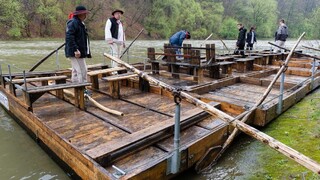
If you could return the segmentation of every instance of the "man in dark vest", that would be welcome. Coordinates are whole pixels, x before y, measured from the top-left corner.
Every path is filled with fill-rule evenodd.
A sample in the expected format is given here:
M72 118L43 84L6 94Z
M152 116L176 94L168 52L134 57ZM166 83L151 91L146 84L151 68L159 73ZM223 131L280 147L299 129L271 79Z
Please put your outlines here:
M112 17L107 20L105 28L105 39L110 46L111 51L111 55L115 56L116 57L120 57L122 51L125 46L125 38L124 29L121 21L120 20L124 12L121 10L116 10L112 12ZM113 61L112 62L112 67L117 67L118 65L119 64Z

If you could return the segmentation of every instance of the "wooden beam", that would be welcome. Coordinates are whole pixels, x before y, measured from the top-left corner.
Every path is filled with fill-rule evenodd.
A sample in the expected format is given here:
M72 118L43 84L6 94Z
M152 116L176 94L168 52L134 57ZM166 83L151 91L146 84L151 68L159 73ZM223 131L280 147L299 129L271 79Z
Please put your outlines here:
M117 158L131 154L141 149L142 148L152 144L170 136L173 134L174 121L173 118L170 118L154 125L123 137L121 140L117 139L108 142L86 151L86 154L97 161L104 166L112 164ZM186 112L181 118L180 123L181 121L181 128L184 129L191 125L196 123L207 117L208 117L208 113L198 108L196 108Z

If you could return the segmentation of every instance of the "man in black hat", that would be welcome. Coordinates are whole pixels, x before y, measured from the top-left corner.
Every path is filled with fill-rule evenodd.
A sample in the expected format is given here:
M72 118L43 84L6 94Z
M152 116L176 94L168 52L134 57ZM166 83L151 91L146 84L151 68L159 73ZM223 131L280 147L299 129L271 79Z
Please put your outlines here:
M107 20L105 28L105 39L110 46L111 50L111 55L118 57L120 57L122 51L125 46L125 35L122 23L120 20L124 12L121 10L116 10L112 12L112 17ZM112 67L114 67L118 66L118 63L112 61Z
M66 35L65 56L71 60L72 69L72 73L71 82L77 82L82 83L87 81L87 68L85 58L91 58L89 43L89 39L86 27L85 26L84 21L86 17L89 12L84 6L77 6L72 18L67 22Z

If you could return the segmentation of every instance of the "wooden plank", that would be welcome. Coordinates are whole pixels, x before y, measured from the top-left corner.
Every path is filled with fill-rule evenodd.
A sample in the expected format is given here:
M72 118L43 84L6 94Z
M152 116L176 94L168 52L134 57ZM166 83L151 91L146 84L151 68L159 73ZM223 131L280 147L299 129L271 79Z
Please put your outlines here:
M261 86L262 84L261 80L256 78L250 77L240 77L240 82L243 83L253 84L256 85Z
M201 94L206 93L208 92L216 89L219 88L232 85L237 83L241 80L240 79L239 77L233 77L229 78L224 78L226 79L216 81L201 85L197 86L191 86L189 90L187 91L194 93Z
M92 84L90 83L70 83L66 84L58 84L45 86L41 86L30 88L27 89L27 93L31 93L29 94L36 93L45 92L61 89L75 88L89 86Z
M283 99L283 104L282 111L281 113L285 111L295 104L296 102L296 96L295 92L289 95Z
M113 176L106 171L102 169L100 165L90 159L90 158L83 154L75 147L56 134L55 134L53 130L44 125L40 120L31 113L26 110L23 106L19 104L17 100L7 94L10 104L9 104L11 112L20 120L21 120L24 125L34 133L38 135L36 136L52 151L62 160L67 164L81 177L85 179L89 179L93 177L97 177L98 176L107 179Z
M122 71L127 69L123 67L114 67L112 68L102 69L100 70L90 71L86 74L89 76L92 76L100 74L104 74L113 72L118 71Z
M86 151L86 154L90 156L92 158L96 160L101 162L105 160L106 158L110 160L111 160L109 156L119 150L125 148L129 145L133 144L157 133L164 132L166 132L171 129L171 131L174 124L173 118L171 118L159 123L131 134L125 137L120 139L116 139L106 143L100 145L95 148ZM194 109L189 111L185 114L185 115L181 117L181 122L186 121L186 120L195 116L203 112L204 111L197 108Z
M67 79L67 76L61 75L63 76L52 76L44 77L30 78L26 78L26 82L28 82L26 83L31 82L43 81L56 80ZM13 79L12 82L14 84L19 84L24 83L24 79Z
M113 75L113 76L104 77L101 79L109 82L110 81L115 81L127 79L137 77L139 76L137 74L129 73L124 73L126 74Z

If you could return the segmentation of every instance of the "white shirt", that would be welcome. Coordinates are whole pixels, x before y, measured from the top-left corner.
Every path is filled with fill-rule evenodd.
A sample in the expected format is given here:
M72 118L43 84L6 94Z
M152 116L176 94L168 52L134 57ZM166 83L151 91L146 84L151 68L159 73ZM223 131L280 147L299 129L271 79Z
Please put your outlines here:
M113 40L115 43L122 44L125 42L125 36L123 26L120 20L117 20L118 25L119 23L118 34L118 38L116 39L112 37L111 30L110 31L112 24L110 20L109 18L106 23L105 30L105 39L106 41Z
M251 44L254 44L254 32L250 32L252 33L251 40Z

